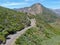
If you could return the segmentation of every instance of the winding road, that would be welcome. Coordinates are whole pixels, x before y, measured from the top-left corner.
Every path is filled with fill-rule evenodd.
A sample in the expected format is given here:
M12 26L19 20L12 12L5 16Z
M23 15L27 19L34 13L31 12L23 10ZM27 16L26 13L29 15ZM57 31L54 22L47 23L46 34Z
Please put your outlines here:
M11 39L6 40L6 44L0 44L3 45L16 45L14 44L17 38L18 38L23 34L29 29L35 26L36 24L34 23L36 23L35 19L31 19L30 22L31 20L31 26L27 27L22 30L17 32L16 34L11 35L7 36Z

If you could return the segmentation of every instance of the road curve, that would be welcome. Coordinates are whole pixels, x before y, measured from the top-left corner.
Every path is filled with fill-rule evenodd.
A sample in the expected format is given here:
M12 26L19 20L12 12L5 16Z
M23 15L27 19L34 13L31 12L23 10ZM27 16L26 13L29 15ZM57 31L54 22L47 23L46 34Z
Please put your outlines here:
M17 38L18 38L23 34L29 29L33 27L33 25L34 27L36 22L35 19L31 19L30 22L31 20L31 26L27 27L22 30L17 32L16 34L11 35L7 36L11 39L6 40L6 44L1 44L4 45L16 45L14 44Z

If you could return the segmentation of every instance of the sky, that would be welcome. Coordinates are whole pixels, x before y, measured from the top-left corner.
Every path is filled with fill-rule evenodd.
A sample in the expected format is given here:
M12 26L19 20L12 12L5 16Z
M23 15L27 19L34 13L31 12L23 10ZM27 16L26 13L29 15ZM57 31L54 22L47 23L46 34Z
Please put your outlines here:
M35 3L40 3L46 7L48 8L55 9L60 9L60 0L0 0L0 6L6 7L11 9L15 8L19 8L28 7Z

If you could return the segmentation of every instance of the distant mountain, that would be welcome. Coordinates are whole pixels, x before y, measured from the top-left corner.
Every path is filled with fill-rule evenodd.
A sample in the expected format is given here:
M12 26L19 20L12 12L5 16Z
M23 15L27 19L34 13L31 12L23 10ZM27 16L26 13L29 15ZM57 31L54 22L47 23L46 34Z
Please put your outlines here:
M54 11L58 14L60 15L60 9L55 9Z
M41 4L40 3L36 3L32 5L33 6L23 8L15 9L18 11L30 14L35 15L40 15L43 19L44 17L44 21L45 20L48 22L55 20L56 17L57 19L57 14L51 10L45 7Z

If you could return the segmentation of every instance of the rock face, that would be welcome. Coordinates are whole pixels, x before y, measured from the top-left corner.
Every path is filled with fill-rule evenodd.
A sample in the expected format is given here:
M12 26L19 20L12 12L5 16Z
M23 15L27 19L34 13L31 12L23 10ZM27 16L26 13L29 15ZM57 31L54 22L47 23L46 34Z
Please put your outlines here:
M32 7L28 7L17 9L17 10L21 12L25 12L35 15L41 13L42 13L42 5L39 3L37 3L31 6Z
M30 9L29 7L30 13L35 14L43 13L42 12L42 5L41 7L40 3L35 3L37 4L32 5Z

